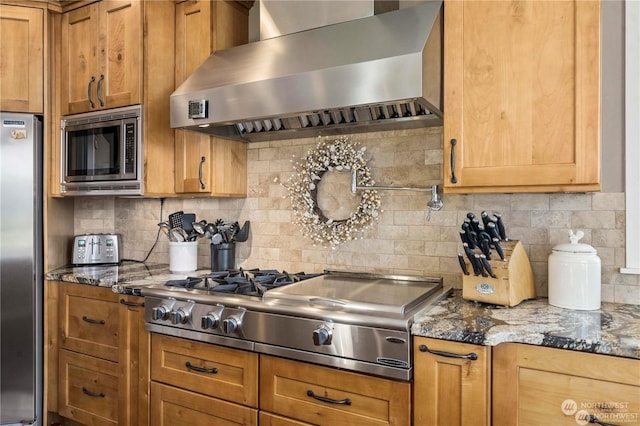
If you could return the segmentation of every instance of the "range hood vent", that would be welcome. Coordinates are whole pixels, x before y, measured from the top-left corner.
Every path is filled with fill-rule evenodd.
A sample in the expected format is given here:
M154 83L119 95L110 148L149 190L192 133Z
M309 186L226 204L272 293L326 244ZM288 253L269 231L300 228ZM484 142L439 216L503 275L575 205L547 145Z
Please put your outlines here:
M248 142L434 126L442 125L442 1L430 1L413 7L281 36L215 52L171 95L171 126Z

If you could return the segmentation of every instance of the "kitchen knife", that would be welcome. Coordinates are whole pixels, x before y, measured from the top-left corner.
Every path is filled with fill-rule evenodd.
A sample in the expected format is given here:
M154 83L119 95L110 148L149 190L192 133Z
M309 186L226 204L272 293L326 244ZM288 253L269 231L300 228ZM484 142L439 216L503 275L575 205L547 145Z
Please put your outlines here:
M462 243L467 243L468 245L469 241L466 232L463 230L461 230L460 232L459 230L460 236Z
M477 218L473 218L470 223L471 229L475 231L476 232L480 232L480 222Z
M476 262L475 255L471 249L470 249L469 245L465 243L463 246L466 255L469 260L471 266L476 276L480 274L478 267L479 266Z
M499 235L501 240L508 241L508 239L506 235L506 231L504 223L502 220L502 214L498 212L494 212L493 214L496 219L496 223L498 228Z
M505 258L503 250L499 239L497 238L493 238L492 243L493 241L493 245L501 260L505 261Z
M483 254L487 259L491 259L490 250L490 242L487 238L483 238L481 239L480 240L480 247Z
M498 231L496 223L492 222L489 222L486 227L486 232L490 235L492 239L496 238L500 239L500 235Z
M458 260L461 267L462 271L464 274L465 275L470 275L465 262L464 259L463 255L460 253L458 253Z
M485 227L486 228L488 224L492 222L490 217L488 213L486 211L482 211L481 214L481 218L483 223Z
M488 260L484 255L480 255L480 257L484 270L493 278L497 278L495 274L493 273L492 268Z
M477 234L474 230L470 230L466 232L467 237L470 250L471 249L475 249L473 248L479 247L479 243Z
M484 277L488 277L487 271L485 271L484 265L481 258L481 255L475 254L474 256L478 265L478 267L480 274Z

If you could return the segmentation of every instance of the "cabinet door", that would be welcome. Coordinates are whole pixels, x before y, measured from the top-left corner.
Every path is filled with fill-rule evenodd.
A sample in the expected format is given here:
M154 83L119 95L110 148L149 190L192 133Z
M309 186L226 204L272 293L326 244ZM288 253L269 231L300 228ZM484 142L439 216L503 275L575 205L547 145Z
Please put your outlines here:
M639 425L640 401L640 360L519 344L508 343L495 347L493 353L493 422L497 425L538 425L571 426L587 424L589 415L593 415L606 424L628 424Z
M59 364L60 378L58 394L59 398L59 413L63 416L89 425L117 425L119 409L119 385L118 364L116 363L69 351L61 350L59 356Z
M175 145L175 193L198 193L210 195L233 196L246 196L246 144L241 142L225 140L190 131L176 130ZM210 56L213 51L230 47L247 42L247 11L229 2L188 1L176 4L176 64L175 83L177 87Z
M414 341L414 425L467 425L471 426L490 425L490 391L491 363L489 347L435 339L416 337ZM467 354L475 354L475 359L470 359Z
M60 347L66 349L117 362L119 357L119 326L118 305L115 301L116 295L107 288L97 288L93 286L74 284L62 284L59 299L60 306L59 310L60 342Z
M151 424L157 426L194 425L226 426L235 425L244 425L249 426L258 424L257 417L257 410L206 396L193 392L158 383L151 382Z
M142 17L142 2L130 0L107 0L99 2L99 34L98 45L99 65L96 71L96 96L99 108L111 108L132 105L141 103L142 87L142 69L143 53L142 30L143 26Z
M35 113L43 113L43 42L43 10L34 8L4 5L0 5L0 111Z
M516 192L586 190L600 190L600 2L566 0L547 2L449 0L445 2L444 117L444 183L446 192Z
M212 3L207 1L188 1L176 4L176 59L175 84L177 88L213 52L212 18ZM175 169L175 187L176 193L206 193L211 192L211 162L210 147L213 141L210 136L194 132L182 130L176 130L175 145L176 154Z
M97 36L99 29L97 4L91 4L63 14L62 21L61 53L62 57L61 66L61 94L60 98L62 115L90 111L97 108L96 88L97 82L96 72L98 67Z

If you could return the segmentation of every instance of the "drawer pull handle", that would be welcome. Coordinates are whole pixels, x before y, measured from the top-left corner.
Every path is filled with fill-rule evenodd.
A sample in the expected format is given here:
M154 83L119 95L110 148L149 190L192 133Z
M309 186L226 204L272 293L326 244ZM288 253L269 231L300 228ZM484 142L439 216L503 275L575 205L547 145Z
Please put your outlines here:
M350 406L352 401L348 398L341 400L337 400L326 397L319 396L315 394L312 390L307 390L307 396L308 396L320 401L333 404L340 404Z
M143 307L145 306L144 302L140 303L132 302L127 301L123 299L120 299L120 304L131 307Z
M89 323L94 324L104 325L106 321L102 320L98 320L89 318L83 315L82 320Z
M597 424L603 426L617 426L615 425L610 423L606 423L601 421L594 415L588 415L586 419L588 422L589 423Z
M449 352L431 350L425 345L420 345L418 349L422 352L427 352L432 354L441 356L445 357L463 359L468 359L474 361L478 358L477 354L473 352L466 354L456 354Z
M205 369L207 368L198 367L193 365L189 362L186 362L185 365L188 369L198 372L205 373L213 374L217 374L218 370L217 368Z
M83 393L89 396L94 397L98 397L103 398L105 397L105 393L101 392L99 393L95 393L88 390L87 388L83 387L82 389Z

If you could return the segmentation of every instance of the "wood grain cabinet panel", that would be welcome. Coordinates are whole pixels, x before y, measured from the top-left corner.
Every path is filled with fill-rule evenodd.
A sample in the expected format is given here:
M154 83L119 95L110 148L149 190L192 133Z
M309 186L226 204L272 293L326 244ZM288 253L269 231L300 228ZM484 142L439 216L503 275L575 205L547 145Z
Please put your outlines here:
M60 345L62 349L66 349L117 362L119 355L119 322L117 296L107 289L98 289L88 286L67 284L63 285L60 298L61 307L60 312ZM105 294L108 298L104 298Z
M70 114L137 104L141 103L142 87L142 2L127 0L104 0L64 13L62 23L62 37L63 77L61 97L62 114Z
M150 335L144 328L144 305L141 297L115 294L109 288L62 282L48 282L48 295L58 299L52 301L58 309L47 303L47 317L58 323L59 338L55 339L48 325L46 328L48 350L45 375L49 411L57 410L61 416L89 425L124 424L134 426L149 426L149 359Z
M567 0L547 2L447 0L445 4L444 109L444 186L446 192L524 192L591 191L600 189L600 2L596 0Z
M5 111L31 113L44 113L44 49L43 26L43 10L37 8L7 5L2 4L0 8L0 111Z
M238 425L253 426L258 425L258 417L257 410L236 404L205 396L201 394L165 385L160 383L152 382L151 387L151 399L153 410L151 416L151 424L157 426L193 425L226 426Z
M369 376L351 372L264 355L260 356L260 409L294 420L319 425L355 424L360 425L406 425L410 423L411 413L411 383Z
M58 393L60 399L59 404L59 413L63 416L79 421L85 424L98 425L117 425L119 409L119 373L117 363L61 349L59 356L60 379Z
M179 194L195 194L215 196L246 196L246 174L247 150L246 143L219 138L190 131L175 130L175 191ZM248 10L241 2L227 1L187 1L176 4L176 38L175 51L176 57L175 82L176 88L215 51L247 43L248 39Z
M588 415L593 415L606 424L640 425L640 360L520 344L508 343L494 347L493 390L493 422L497 425L565 425L588 424Z
M420 337L414 337L414 403L413 420L415 425L464 425L473 426L490 425L491 387L491 347Z
M153 333L152 338L151 367L151 376L152 380L176 386L206 395L231 401L253 407L258 407L258 356L254 353L178 338Z

